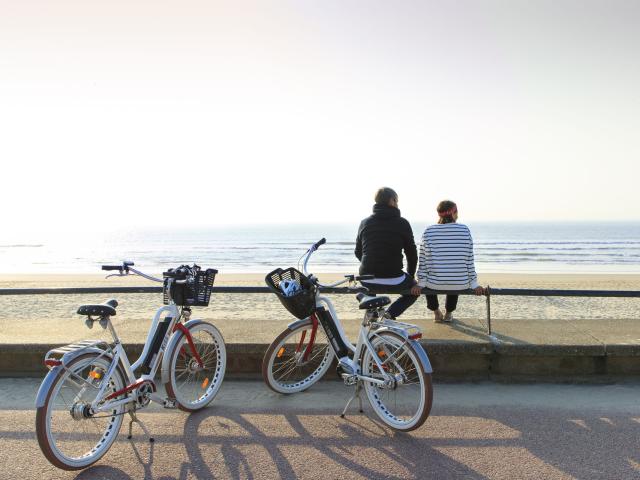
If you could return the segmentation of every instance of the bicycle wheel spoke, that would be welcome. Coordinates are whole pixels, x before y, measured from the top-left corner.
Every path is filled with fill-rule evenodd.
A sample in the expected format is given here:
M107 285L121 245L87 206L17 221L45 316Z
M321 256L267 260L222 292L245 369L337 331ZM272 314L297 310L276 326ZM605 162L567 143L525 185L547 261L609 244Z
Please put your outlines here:
M285 368L289 368L293 364L295 368L295 362L296 364L297 360L294 356L286 361L279 364L278 365L280 366L277 370L273 372L274 375L278 373Z
M201 359L203 363L204 364L210 363L208 362L211 360L216 359L216 362L218 356L216 351L214 351L207 356L205 356L201 355Z
M326 352L326 348L322 348L324 349L319 349L314 355L307 360L307 363L309 363L316 358L322 354L323 356Z

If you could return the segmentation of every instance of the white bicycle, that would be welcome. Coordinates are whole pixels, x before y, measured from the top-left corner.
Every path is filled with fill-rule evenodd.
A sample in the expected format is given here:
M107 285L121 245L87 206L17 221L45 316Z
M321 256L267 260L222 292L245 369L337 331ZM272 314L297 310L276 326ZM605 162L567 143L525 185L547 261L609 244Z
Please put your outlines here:
M155 315L140 358L131 365L110 319L115 315L118 302L113 299L102 304L81 306L77 313L86 317L86 324L91 329L96 321L102 328L110 331L113 341L88 340L54 349L46 354L44 363L50 370L41 384L36 401L36 433L41 450L50 462L61 469L74 470L85 468L99 460L109 449L117 437L125 414L130 414L128 439L132 437L132 423L138 423L151 442L153 440L146 427L137 418L136 411L147 406L152 400L168 408L179 408L190 413L203 408L213 400L222 383L226 366L226 351L223 337L215 326L202 320L190 319L192 306L208 306L216 271L212 268L204 271L197 266L182 266L163 273L163 279L152 277L132 268L134 262L125 262L121 265L103 266L103 270L120 272L109 276L138 275L164 284L163 293L165 306L159 308ZM168 396L163 397L156 393L155 375L162 364L161 380Z
M291 313L299 319L291 323L270 345L264 357L262 371L264 380L271 389L280 393L296 393L307 389L319 380L331 366L334 357L338 358L338 370L346 385L356 385L355 393L341 413L343 418L352 401L357 397L362 411L361 389L365 391L370 404L379 418L391 428L402 431L414 430L424 423L431 410L433 393L431 379L432 367L425 351L417 340L423 335L417 326L386 318L384 307L392 301L386 296L365 295L365 287L355 287L355 282L372 278L368 276L347 275L345 279L329 285L322 285L315 276L307 274L307 264L312 254L325 242L324 237L308 249L304 256L303 273L293 268L275 270L266 276L267 284ZM347 283L350 291L358 294L359 308L365 311L355 347L348 340L331 301L320 293L321 288L332 288ZM291 282L298 288L290 289ZM285 295L282 286L288 287Z

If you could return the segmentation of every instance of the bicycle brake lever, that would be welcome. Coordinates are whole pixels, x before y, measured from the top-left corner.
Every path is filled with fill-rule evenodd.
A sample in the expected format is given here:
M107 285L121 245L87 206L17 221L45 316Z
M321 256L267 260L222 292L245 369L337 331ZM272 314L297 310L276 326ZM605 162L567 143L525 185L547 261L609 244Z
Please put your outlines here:
M107 279L111 277L119 277L126 276L129 274L110 274L106 276L105 279Z

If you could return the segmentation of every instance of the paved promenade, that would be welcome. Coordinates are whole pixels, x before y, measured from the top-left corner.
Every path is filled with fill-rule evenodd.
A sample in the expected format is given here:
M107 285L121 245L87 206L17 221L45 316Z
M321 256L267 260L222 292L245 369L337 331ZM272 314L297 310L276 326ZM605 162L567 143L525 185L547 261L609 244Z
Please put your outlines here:
M129 442L122 431L117 442L99 464L82 472L62 472L50 466L39 451L33 429L34 420L33 401L38 385L37 379L0 379L0 479L174 479L246 478L253 479L301 478L350 479L378 478L553 479L623 479L640 478L640 384L610 385L508 385L485 382L477 384L436 384L432 414L423 427L410 434L397 434L373 421L368 407L364 415L355 412L344 421L337 416L352 390L335 381L321 382L306 393L285 397L272 393L260 382L226 381L211 407L190 416L179 411L151 408L140 415L157 439L153 445L146 442L140 431Z
M501 319L493 321L493 336L487 335L484 320L462 318L451 324L436 324L425 319L417 321L424 333L422 341L432 362L435 380L469 381L473 380L526 381L568 381L606 382L640 378L640 319L563 319L505 320ZM213 319L224 335L227 345L229 378L249 377L258 378L264 353L268 345L286 325L286 321L272 322L249 322L217 320ZM73 318L72 324L83 327L79 331L54 341L51 336L64 334L66 330L54 330L55 323L47 324L48 329L41 328L41 336L49 343L3 343L0 349L0 376L43 376L46 371L42 363L44 355L49 349L82 338L107 338L107 333L99 328L87 330L79 318ZM133 358L140 354L149 320L136 322L146 327L142 335L132 335L127 331L135 322L125 321L120 329L124 333L123 340ZM343 322L349 338L356 338L360 322L354 318Z

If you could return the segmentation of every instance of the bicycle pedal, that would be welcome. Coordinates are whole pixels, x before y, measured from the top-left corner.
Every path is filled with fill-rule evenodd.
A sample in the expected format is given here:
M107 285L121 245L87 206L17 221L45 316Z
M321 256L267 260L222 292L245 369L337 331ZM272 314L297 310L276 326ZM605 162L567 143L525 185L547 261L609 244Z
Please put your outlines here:
M151 394L150 399L154 401L156 403L160 404L164 407L162 408L171 409L175 409L176 407L176 401L177 400L166 397L160 397L159 395L155 394Z
M342 377L345 384L345 385L350 386L355 385L358 379L357 375L352 374L342 373Z

